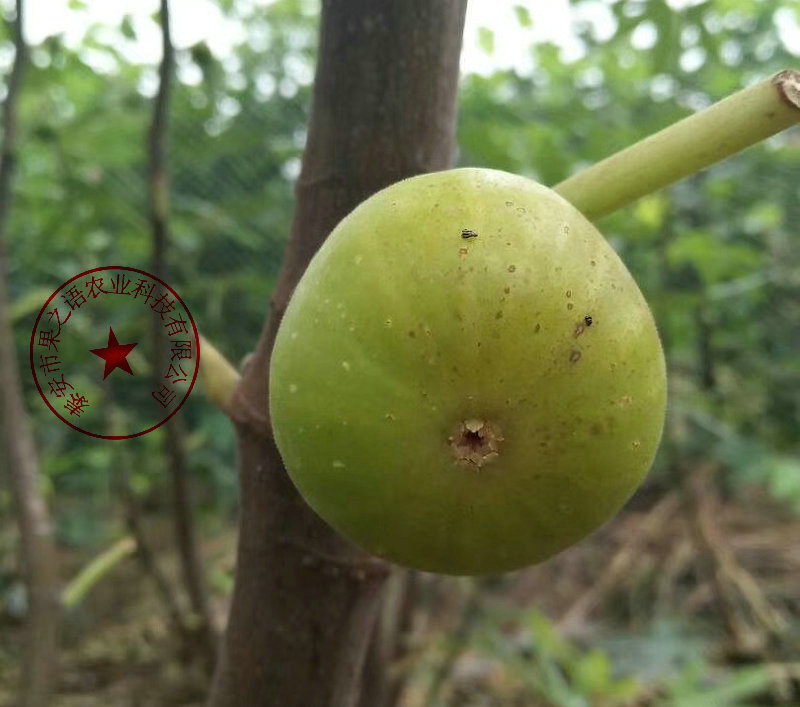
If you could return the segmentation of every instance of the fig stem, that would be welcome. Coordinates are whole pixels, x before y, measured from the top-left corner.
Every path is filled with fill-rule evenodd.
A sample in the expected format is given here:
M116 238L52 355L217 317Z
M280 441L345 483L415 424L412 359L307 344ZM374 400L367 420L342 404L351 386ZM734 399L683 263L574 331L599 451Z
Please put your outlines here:
M200 335L200 344L203 358L199 373L199 377L203 388L210 401L230 417L232 413L232 402L234 393L241 379L240 374L218 349L211 344L204 336Z
M553 188L591 220L596 220L630 204L637 199L703 169L800 122L800 70L787 69L736 93L630 146L559 183Z

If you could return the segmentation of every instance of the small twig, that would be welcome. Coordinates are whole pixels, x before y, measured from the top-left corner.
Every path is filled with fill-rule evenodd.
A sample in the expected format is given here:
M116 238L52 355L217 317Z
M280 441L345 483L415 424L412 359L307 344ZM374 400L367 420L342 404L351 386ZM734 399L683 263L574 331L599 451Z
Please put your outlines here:
M592 611L598 606L602 599L627 577L638 553L653 534L663 529L667 520L676 510L678 506L677 497L673 494L668 494L662 498L636 526L635 531L630 534L627 541L620 546L600 578L565 611L557 623L559 631L568 632L583 623Z
M149 159L150 216L154 238L153 266L156 270L155 275L163 278L168 234L168 199L169 195L167 165L169 104L174 63L174 51L170 30L169 8L167 0L160 0L160 21L162 36L162 58L159 69L159 85L154 104L148 139Z
M766 637L780 637L786 630L786 620L769 602L752 576L738 561L734 553L716 526L714 519L716 515L703 488L715 470L710 464L696 475L695 484L687 490L690 495L689 501L692 512L692 523L700 550L710 561L709 579L719 605L725 615L730 632L739 648L751 649L756 646L763 647ZM737 598L741 599L748 608L751 615L756 621L759 635L754 639L746 633L737 609Z
M78 605L82 600L102 578L124 559L134 553L137 549L136 542L131 536L126 536L115 543L109 548L92 559L62 590L62 604L66 609L71 609Z
M710 464L694 472L693 477L689 477L687 470L676 467L673 471L681 493L684 510L686 514L692 540L697 549L696 566L698 574L710 590L716 604L723 616L728 633L736 645L744 645L747 641L746 633L742 625L729 584L725 582L719 567L713 541L714 535L708 533L709 528L702 516L709 511L701 506L699 488L714 470L714 466Z
M391 707L400 703L401 696L409 671L410 643L419 577L415 569L397 568L391 574L383 590L383 598L372 636L365 663L361 694L358 703L359 707Z
M648 194L704 169L793 125L800 121L800 71L784 70L662 130L594 165L556 185L554 189L591 220L596 220L619 209Z
M182 636L186 636L186 629L179 601L171 584L163 572L147 539L142 526L139 504L130 485L127 472L123 470L122 475L122 494L125 505L127 527L135 540L137 555L145 571L152 579L163 602L170 620L176 632Z
M761 664L762 669L766 670L771 682L776 700L777 704L789 704L798 693L796 686L800 685L800 661L790 662L765 662Z
M787 629L786 619L770 604L753 577L737 560L733 551L716 527L712 519L715 515L708 506L708 502L701 498L698 505L698 521L703 538L717 565L724 579L731 583L745 601L754 617L769 634L778 636Z
M655 614L662 616L668 614L672 609L671 602L680 577L686 568L690 566L693 560L694 548L690 540L683 536L675 543L662 564L663 569L658 577L655 600Z
M482 612L482 601L479 580L470 580L465 604L461 612L460 621L447 640L447 649L441 662L435 671L428 688L423 704L427 707L435 707L440 693L452 672L453 668L467 646L474 627Z

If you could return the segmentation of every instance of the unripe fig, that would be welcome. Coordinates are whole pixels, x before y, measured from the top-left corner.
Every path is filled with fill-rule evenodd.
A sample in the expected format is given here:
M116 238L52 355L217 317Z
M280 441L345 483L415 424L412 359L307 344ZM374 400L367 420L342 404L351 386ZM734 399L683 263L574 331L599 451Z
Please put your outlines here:
M631 274L595 227L557 193L522 177L488 169L458 169L404 179L363 202L335 228L313 259L294 292L277 335L270 371L270 407L275 439L290 476L308 503L332 526L366 550L395 562L424 570L455 574L499 573L541 561L581 539L615 513L636 488L651 465L660 437L665 413L666 383L663 353L651 313Z

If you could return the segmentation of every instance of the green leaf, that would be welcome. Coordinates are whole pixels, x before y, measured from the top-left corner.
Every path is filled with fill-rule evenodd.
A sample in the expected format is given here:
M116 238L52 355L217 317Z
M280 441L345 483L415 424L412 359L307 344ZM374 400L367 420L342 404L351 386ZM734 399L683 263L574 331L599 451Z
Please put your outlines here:
M47 288L36 288L29 291L14 300L10 308L10 315L12 324L39 311L48 298L52 294L52 290ZM42 320L47 321L46 317Z
M657 193L646 196L639 200L634 208L634 212L637 219L650 229L654 230L659 228L662 225L668 204L668 198L662 193Z
M704 281L710 284L751 274L761 266L763 257L759 250L752 246L726 242L717 237L714 230L688 229L676 236L668 248L669 263L676 267L691 266L701 273Z
M127 38L131 40L136 40L136 35L132 23L132 19L130 15L125 15L122 20L120 28L123 35Z
M479 45L483 51L490 55L494 53L495 39L494 32L486 27L480 27L478 31L478 39Z
M800 512L800 460L789 457L776 457L770 460L769 478L769 489L773 496L780 500L787 502Z
M530 28L533 24L532 18L530 12L528 8L522 5L515 5L514 9L519 25L526 28Z
M577 684L588 694L601 693L611 682L611 665L608 656L600 650L592 650L577 661L574 670L574 678Z
M657 42L651 53L653 65L662 71L670 70L677 64L680 48L679 36L680 28L678 17L670 8L665 0L654 0L650 7L650 19L655 22L658 34Z
M768 670L762 666L741 669L726 677L722 684L708 690L696 690L692 689L690 694L678 695L677 693L669 703L673 707L706 707L710 705L740 705L742 700L755 697L765 691L770 686L770 676Z

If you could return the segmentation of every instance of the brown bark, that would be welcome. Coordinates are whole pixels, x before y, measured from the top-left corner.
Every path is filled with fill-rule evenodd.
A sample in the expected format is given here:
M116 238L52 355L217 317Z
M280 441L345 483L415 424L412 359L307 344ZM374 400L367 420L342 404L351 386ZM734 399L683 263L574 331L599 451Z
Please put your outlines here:
M304 503L289 480L270 434L268 411L268 366L275 334L292 291L314 253L338 221L367 196L404 177L448 167L454 154L458 65L466 0L379 0L323 0L319 52L308 139L298 186L292 232L268 319L235 398L241 474L241 517L236 580L229 623L210 703L214 707L249 705L349 707L357 703L363 663L388 567L363 553L330 529Z
M8 266L6 240L6 227L10 207L12 175L16 156L16 132L18 99L27 52L22 32L22 0L17 0L14 28L16 54L9 79L3 114L3 131L4 139L0 164L0 402L0 412L17 512L29 605L22 662L22 684L19 704L23 707L44 707L50 704L56 677L57 644L60 613L58 575L49 514L39 486L39 470L34 441L25 407L9 310L10 298L7 287Z
M197 639L194 645L203 654L209 670L213 668L216 644L196 538L189 486L189 468L185 445L185 428L180 411L164 427L165 445L172 484L172 513L183 581L195 619L191 624L195 627ZM151 230L153 235L152 272L164 281L167 277L167 252L169 240L168 201L169 194L168 177L168 142L169 108L175 59L170 27L169 5L167 0L160 0L160 15L162 34L162 59L159 71L159 87L155 99L148 141L150 161L149 181ZM164 362L158 355L154 371L156 389L163 383ZM155 342L166 339L160 319L153 319ZM161 353L161 347L157 345L155 350Z
M406 674L403 664L407 662L420 574L411 569L402 569L394 572L385 587L380 614L374 628L365 661L359 707L392 707L398 704L405 684Z
M179 600L173 587L160 565L144 531L139 503L130 484L127 468L123 467L121 478L122 486L121 491L123 498L126 524L136 543L137 556L144 571L152 580L164 606L173 630L182 636L185 635L184 622Z
M203 661L210 676L213 670L216 657L218 640L211 618L211 614L199 550L196 538L194 517L191 501L189 468L185 444L186 436L183 417L178 412L165 427L166 441L172 481L173 520L178 548L183 584L188 595L192 618L187 625L194 638L196 651Z

